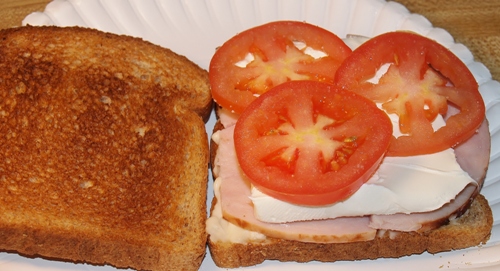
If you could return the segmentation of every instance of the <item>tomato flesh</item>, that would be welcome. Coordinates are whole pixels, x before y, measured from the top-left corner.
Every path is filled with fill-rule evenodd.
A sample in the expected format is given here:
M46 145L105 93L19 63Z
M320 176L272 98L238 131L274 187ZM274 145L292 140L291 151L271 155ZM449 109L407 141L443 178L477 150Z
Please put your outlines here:
M333 83L335 72L345 58L351 53L351 49L336 35L326 30L313 25L302 22L288 21L277 21L252 28L238 34L227 41L217 50L212 59L209 68L209 73L213 99L221 106L237 113L241 113L256 97L264 93L273 87L284 82L294 80L313 80Z
M396 114L400 117L399 126L401 133L406 134L411 132L414 124L419 122L419 118L424 118L430 123L435 119L438 114L445 115L447 112L448 106L446 98L439 94L439 88L445 87L447 81L442 78L435 72L429 69L422 78L413 77L409 78L403 78L397 66L391 65L387 72L373 88L370 95L366 95L377 102L382 102L382 108L388 113Z
M446 48L434 41L416 34L408 32L391 32L372 38L359 47L346 59L338 70L336 76L336 84L345 89L353 91L381 104L383 109L388 113L398 114L399 120L399 130L403 135L393 139L387 153L388 156L407 156L433 153L444 150L457 145L471 137L484 119L485 115L484 103L478 89L477 83L465 64ZM390 63L386 73L376 83L371 80L382 66ZM432 123L439 114L445 119L446 125L434 131ZM450 106L458 108L460 112L451 116L447 114Z
M239 118L234 131L235 148L240 166L243 172L258 189L272 197L295 204L310 205L324 205L333 203L346 198L358 190L361 185L367 181L377 168L388 147L392 134L392 125L387 115L376 107L375 103L359 95L336 87L330 84L314 81L302 81L298 80L280 84L262 95L249 105Z

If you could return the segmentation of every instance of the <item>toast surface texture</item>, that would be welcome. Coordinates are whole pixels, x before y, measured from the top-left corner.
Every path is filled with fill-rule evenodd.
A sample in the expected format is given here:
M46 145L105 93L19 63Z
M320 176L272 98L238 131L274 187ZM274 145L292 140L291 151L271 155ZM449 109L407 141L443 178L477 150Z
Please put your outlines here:
M345 243L311 243L273 238L268 237L264 240L257 240L244 243L236 243L225 241L215 241L208 237L208 244L212 258L217 266L225 268L233 268L256 265L268 260L303 262L316 261L328 262L361 260L383 258L397 258L414 254L420 254L424 252L435 253L449 251L476 246L486 243L490 236L493 223L492 211L485 197L479 193L474 199L469 208L463 215L436 229L421 233L411 232L397 232L379 231L375 239L369 241ZM212 165L217 151L217 145L212 139L210 150ZM225 128L218 120L214 127L214 132ZM213 198L212 209L217 199Z
M203 120L207 118L212 106L207 73L183 56L140 39L83 28L29 27L0 30L0 250L53 259L146 270L198 270L204 256L207 235L205 231L208 152L208 142Z

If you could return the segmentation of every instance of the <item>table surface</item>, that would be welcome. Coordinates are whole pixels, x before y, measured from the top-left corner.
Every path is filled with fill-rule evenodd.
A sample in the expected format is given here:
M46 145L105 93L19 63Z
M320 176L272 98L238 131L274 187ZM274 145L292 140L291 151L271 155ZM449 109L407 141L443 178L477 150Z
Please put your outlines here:
M411 12L420 14L426 17L435 27L439 27L445 29L454 37L457 42L462 43L470 49L476 60L483 63L491 71L494 80L500 81L500 0L394 0L406 6ZM0 0L0 28L14 27L20 25L24 17L34 11L43 11L45 6L51 0Z

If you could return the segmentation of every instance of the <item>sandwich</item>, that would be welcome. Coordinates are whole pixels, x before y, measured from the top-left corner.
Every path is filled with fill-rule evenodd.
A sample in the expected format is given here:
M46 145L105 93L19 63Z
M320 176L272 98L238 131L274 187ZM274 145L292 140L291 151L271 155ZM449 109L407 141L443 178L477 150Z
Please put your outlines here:
M253 28L238 34L219 47L211 61L209 73L218 120L214 128L211 145L212 172L215 180L211 215L207 221L208 242L212 258L218 267L231 268L255 265L267 260L306 262L311 261L327 262L399 257L426 252L435 253L481 245L489 239L493 222L491 210L486 199L480 193L488 166L491 141L484 113L484 103L477 89L477 84L465 65L448 50L435 42L414 33L402 32L387 33L373 38L351 51L325 31L303 22L278 21ZM353 119L365 118L366 114L349 113L350 99L336 104L340 111L333 115L321 105L331 103L338 96L358 96L367 98L386 116L354 125L363 129L344 128ZM358 131L385 134L387 128L371 128L373 123L392 124L386 151L382 154L370 150L371 167L359 162L356 152L374 140L380 140L378 146L386 142ZM307 135L321 135L316 147L314 155L308 155L307 162L317 158L318 162L301 165L300 155L311 153L291 138L299 135L298 130L305 131ZM339 184L331 185L340 191L314 188L316 179L326 182L322 175L329 175L334 183L350 173L349 185ZM425 90L425 99L417 95L403 101L405 89ZM308 98L303 93L317 88L328 89L321 98ZM341 63L323 74L322 64L327 61ZM351 161L357 161L353 167L364 168L362 173L347 172ZM337 54L333 56L323 44L337 44ZM468 128L449 133L456 123ZM343 129L340 137L322 135L337 135L334 129ZM232 92L237 99L232 101L227 92ZM326 153L335 145L334 154ZM299 188L292 187L304 180ZM336 143L325 144L323 139ZM234 77L229 79L221 74Z
M208 167L208 140L204 125L213 107L207 73L185 57L141 39L81 27L27 26L0 31L0 185L0 250L19 254L28 257L41 257L45 259L146 270L198 270L205 255L207 234L205 229Z

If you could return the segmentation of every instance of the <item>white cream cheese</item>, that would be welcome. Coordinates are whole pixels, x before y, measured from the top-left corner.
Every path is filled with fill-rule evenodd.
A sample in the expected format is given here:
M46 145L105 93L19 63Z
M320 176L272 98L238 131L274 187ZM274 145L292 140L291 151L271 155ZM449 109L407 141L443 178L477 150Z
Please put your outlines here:
M278 223L307 220L325 219L346 216L358 216L378 214L386 214L424 212L435 210L454 199L458 193L464 189L468 184L476 182L467 173L463 171L457 163L452 148L442 152L433 154L409 157L386 157L378 170L366 184L362 185L360 189L346 200L328 206L312 207L296 205L272 198L253 188L251 199L254 205L255 214L258 219L265 222Z

